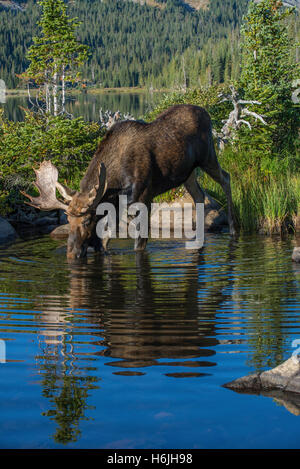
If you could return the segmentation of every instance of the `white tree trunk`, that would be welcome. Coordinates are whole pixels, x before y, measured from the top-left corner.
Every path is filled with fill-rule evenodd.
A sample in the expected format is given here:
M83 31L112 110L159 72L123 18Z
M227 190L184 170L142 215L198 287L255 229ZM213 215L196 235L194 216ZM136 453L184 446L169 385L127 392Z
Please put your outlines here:
M58 78L57 67L55 64L55 70L53 78L53 100L54 112L54 116L57 116L58 114Z
M62 70L62 111L64 114L65 110L65 68L63 65Z
M45 85L45 92L46 108L46 113L50 113L51 111L51 107L50 94L49 83L46 82Z

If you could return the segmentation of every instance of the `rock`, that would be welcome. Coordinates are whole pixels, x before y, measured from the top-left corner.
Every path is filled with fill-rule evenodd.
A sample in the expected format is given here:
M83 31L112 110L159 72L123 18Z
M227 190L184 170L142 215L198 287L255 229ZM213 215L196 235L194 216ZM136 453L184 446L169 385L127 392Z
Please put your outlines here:
M63 225L68 223L68 219L66 214L65 211L60 209L59 212L59 224L62 225Z
M225 226L228 227L228 221L227 214L218 202L214 199L209 194L205 193L205 231L212 232L218 232L223 231Z
M47 225L43 225L39 227L39 233L44 234L50 234L57 228L57 224L52 224Z
M296 233L300 231L300 215L298 215L294 218L293 223L294 221L294 229Z
M292 357L286 361L273 369L264 372L260 374L260 378L262 389L266 390L273 389L277 389L284 390L293 378L300 374L300 365L298 360L296 357ZM300 388L298 388L298 392L300 393Z
M213 209L205 213L205 231L208 231L213 232L220 231L222 230L224 226L228 224L227 217L227 216L223 210L217 210Z
M55 239L63 239L67 238L69 234L70 228L69 224L65 224L55 228L52 232L51 230L50 236Z
M154 208L151 214L151 229L157 228L159 231L159 237L162 237L163 231L167 229L170 224L170 237L176 237L176 231L174 232L175 225L178 229L179 237L181 238L184 231L182 223L179 221L183 220L183 205L189 203L191 207L185 207L185 217L192 220L191 228L195 230L196 211L192 199L188 194L183 198L178 199L171 203L172 204L177 205L177 208L172 210L169 224L169 218L164 212L169 212L169 207L167 203L165 208L160 208L161 216L158 212L159 207ZM224 226L228 225L226 214L218 202L211 197L207 195L205 197L205 223L204 227L205 231L215 232L223 230ZM61 212L59 219L59 223L67 223L54 229L50 234L53 239L64 239L68 237L70 228L65 214ZM181 227L183 231L179 231ZM188 237L190 233L186 233Z
M234 390L238 392L246 392L250 390L255 391L260 391L261 389L261 384L260 379L258 374L252 374L254 375L250 375L240 378L239 378L231 382L225 384L224 387Z
M185 216L187 220L192 220L189 229L192 229L195 222L195 216L192 204L186 206L183 213L183 204L180 200L176 200L170 204L166 204L163 206L160 204L152 208L150 223L151 223L151 232L152 236L155 236L153 229L159 233L159 237L168 237L170 231L170 236L182 238L184 230L184 226L183 222Z
M53 217L44 216L46 217L38 218L35 222L35 226L55 225L57 225L57 218Z
M240 392L255 392L275 390L291 392L300 394L300 363L297 357L293 356L283 363L273 369L257 374L246 376L225 384L224 387Z
M206 211L213 210L219 210L221 209L221 205L211 196L207 193L205 191L205 209Z
M222 231L224 227L228 225L227 216L223 209L221 207L219 203L210 196L206 194L205 201L205 231L214 232ZM183 212L182 208L185 203L191 203L191 208L185 207L185 217L192 219L191 228L195 230L196 211L192 199L188 194L184 198L180 198L171 203L178 206L178 208L174 210L170 218L170 233L173 238L174 232L174 228L177 227L179 233L182 226L182 234L183 232L183 226L181 222L181 218L183 221ZM160 209L161 214L158 218L158 206L151 212L151 228L158 228L160 233L159 237L161 237L161 231L168 228L169 224L169 218L163 213L168 211L168 203L165 208ZM55 239L64 239L68 237L69 231L69 224L67 224L67 218L63 211L59 216L59 222L64 224L56 228L51 232L51 236Z
M300 247L295 247L292 254L292 260L295 262L300 263Z
M296 375L292 377L292 378L288 383L285 389L285 391L296 393L300 393L300 375Z
M0 217L0 244L3 244L11 242L15 240L18 236L15 230L11 224L6 220L5 219Z
M212 232L217 232L224 231L224 227L228 227L228 221L226 213L218 202L209 195L205 193L205 219L204 224L205 231ZM186 204L192 204L193 208L189 209L186 206L185 213L188 220L189 216L192 220L192 226L195 230L196 212L192 197L188 194L185 194L185 196L181 198L174 200L173 204L179 204L180 207L182 207ZM179 226L180 219L176 214L173 221L173 216L171 216L170 229L171 227L171 233L173 233L175 225ZM159 226L154 213L151 213L151 225ZM161 220L161 228L167 225L168 219L162 215ZM179 217L183 216L182 215L182 209L179 208ZM167 207L165 210L168 211Z

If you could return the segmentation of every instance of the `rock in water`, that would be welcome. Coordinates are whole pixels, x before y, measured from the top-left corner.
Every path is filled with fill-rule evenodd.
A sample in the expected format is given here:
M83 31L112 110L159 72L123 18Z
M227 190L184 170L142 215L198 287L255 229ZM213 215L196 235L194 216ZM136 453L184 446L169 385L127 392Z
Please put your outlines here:
M211 210L205 213L205 231L214 232L216 232L221 231L224 226L228 224L227 220L227 216L225 212L221 210Z
M0 217L0 244L3 244L8 243L13 241L17 238L17 234L15 230L9 222L3 218Z
M264 372L243 377L225 384L224 387L240 392L244 392L246 393L276 390L287 392L297 393L300 394L300 364L299 360L295 355L283 363L272 369Z
M59 226L53 230L50 234L51 237L55 239L63 239L68 238L68 237L70 230L70 226L69 224L66 224Z
M293 251L292 258L293 261L299 263L300 263L300 247L295 247Z

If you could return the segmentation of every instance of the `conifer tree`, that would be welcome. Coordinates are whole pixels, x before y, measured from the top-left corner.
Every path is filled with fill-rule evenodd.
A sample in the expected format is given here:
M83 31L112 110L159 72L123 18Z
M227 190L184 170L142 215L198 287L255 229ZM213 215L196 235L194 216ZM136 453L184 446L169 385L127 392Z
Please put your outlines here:
M269 125L265 128L258 122L258 126L264 133L265 148L272 154L279 154L284 149L292 149L298 132L299 122L299 111L291 100L292 94L293 81L299 77L299 65L292 59L291 49L297 45L290 40L288 33L287 21L294 13L294 9L284 7L282 0L262 0L258 2L251 1L242 29L242 64L241 83L244 90L246 99L258 100L262 104L252 110L264 115Z
M42 87L44 100L46 104L46 111L55 115L65 111L65 102L66 82L74 83L79 77L78 69L86 60L88 56L87 46L80 44L76 37L76 29L80 24L76 18L69 19L67 12L67 8L63 0L42 0L38 3L42 8L42 15L38 24L41 30L41 35L33 38L33 44L29 49L27 56L31 63L22 77L28 80L32 80L38 85Z

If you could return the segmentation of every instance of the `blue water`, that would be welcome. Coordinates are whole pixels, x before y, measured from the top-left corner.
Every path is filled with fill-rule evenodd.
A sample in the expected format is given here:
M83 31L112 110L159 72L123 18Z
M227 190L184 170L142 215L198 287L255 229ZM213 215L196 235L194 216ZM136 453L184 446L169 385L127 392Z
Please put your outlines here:
M294 238L245 237L233 242L225 235L207 235L205 248L199 252L186 250L182 241L149 241L146 254L133 253L131 242L112 241L109 255L99 257L92 255L85 261L67 264L63 245L46 236L37 240L21 241L0 252L0 338L6 342L6 363L0 363L0 448L300 448L300 418L294 408L287 403L265 396L238 394L222 387L224 383L246 374L275 366L293 353L292 341L300 337L300 269L290 261Z
M114 112L119 111L125 115L129 114L136 118L140 118L156 106L162 98L164 94L160 92L151 93L147 92L123 93L114 92L108 93L92 94L93 93L69 95L67 97L66 109L68 113L75 117L83 117L85 121L98 121L100 117L99 112L101 108L103 113L107 110ZM35 98L30 102L26 95L22 96L8 95L5 103L0 103L0 109L4 109L4 116L10 120L15 121L23 121L25 116L24 109L37 110L32 107L32 101L35 105Z

